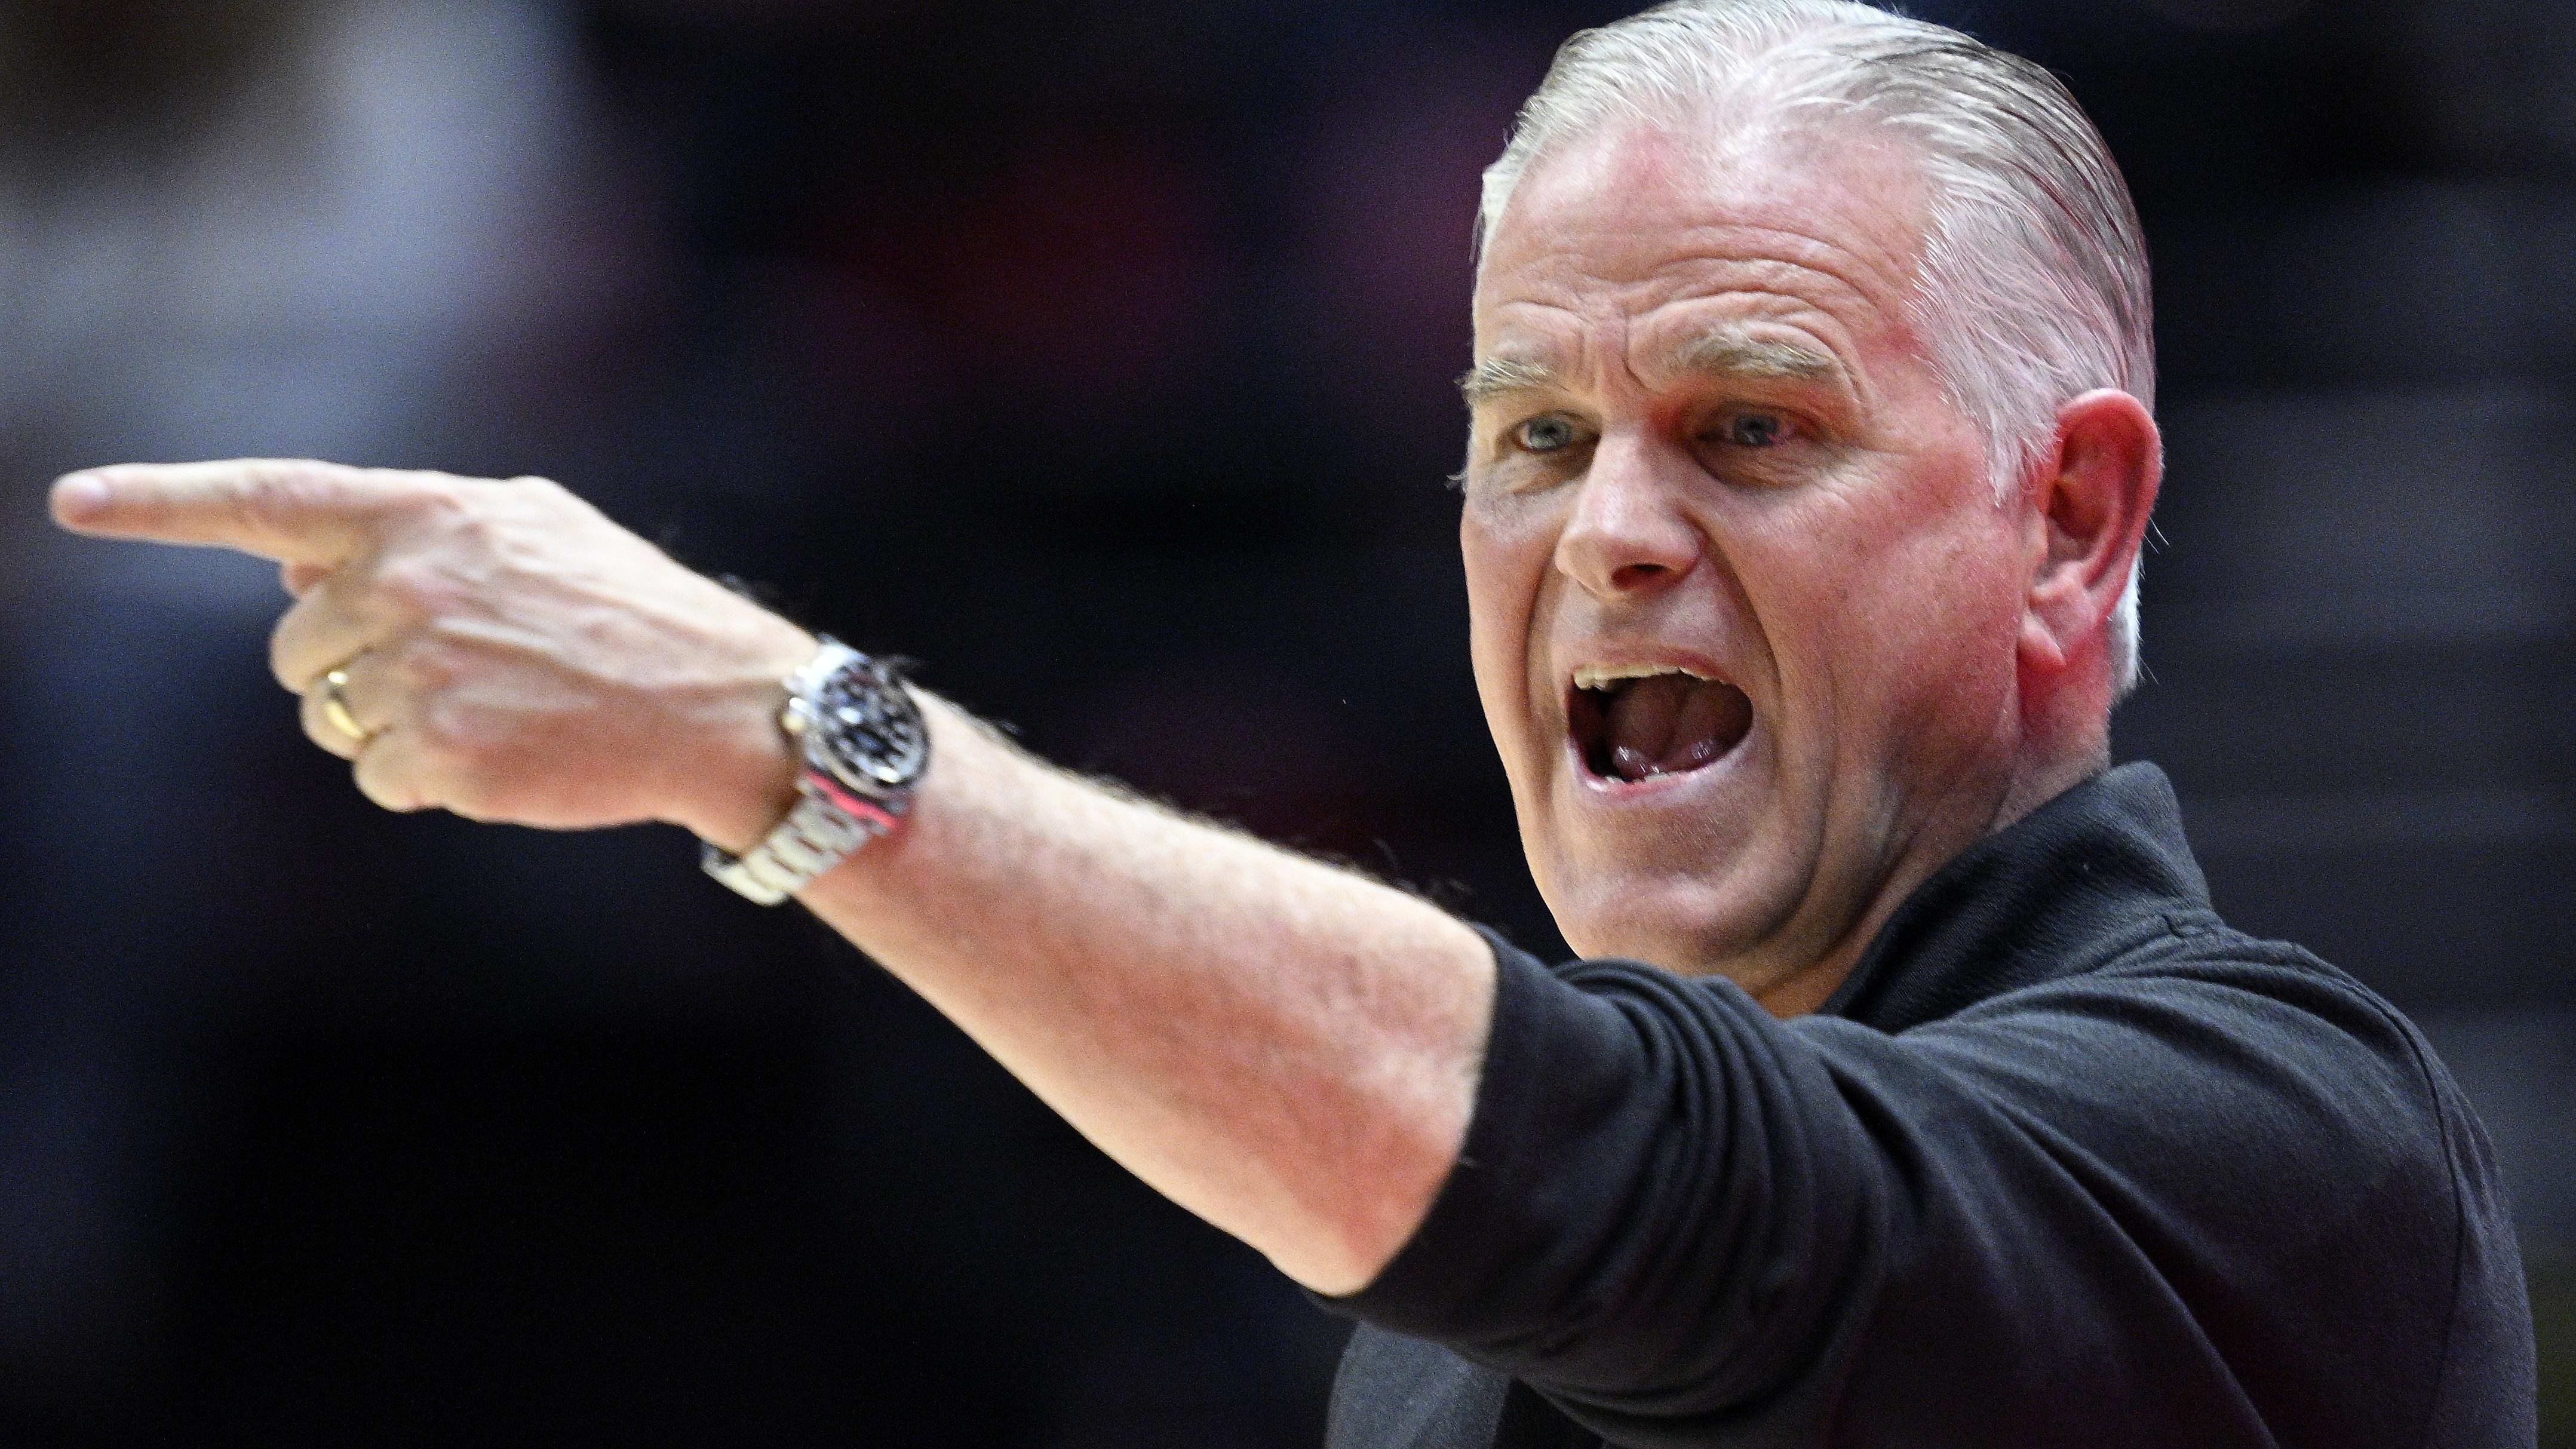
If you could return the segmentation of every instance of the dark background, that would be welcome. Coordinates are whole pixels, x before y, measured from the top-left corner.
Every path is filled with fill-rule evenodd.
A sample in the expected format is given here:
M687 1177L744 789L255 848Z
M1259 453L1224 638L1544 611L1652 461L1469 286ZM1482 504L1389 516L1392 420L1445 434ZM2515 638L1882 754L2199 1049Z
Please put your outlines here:
M1421 885L1543 950L1556 943L1530 888L1466 672L1452 499L1474 182L1559 38L1621 6L1327 0L923 5L847 0L11 0L0 4L0 462L0 590L0 1445L1312 1446L1339 1330L1254 1257L1127 1180L892 981L795 911L758 911L697 876L693 843L662 828L570 837L373 812L300 736L263 666L274 576L243 560L57 538L40 519L43 483L83 462L271 453L561 478L697 567L759 580L809 623L927 660L926 677L1052 755ZM2173 466L2147 584L2147 684L2118 717L2120 750L2171 769L2224 909L2362 973L2421 1020L2485 1114L2514 1185L2542 1311L2549 1443L2576 1444L2576 816L2576 504L2576 6L2520 0L1966 0L1917 7L2058 67L2099 119L2134 182L2156 253Z

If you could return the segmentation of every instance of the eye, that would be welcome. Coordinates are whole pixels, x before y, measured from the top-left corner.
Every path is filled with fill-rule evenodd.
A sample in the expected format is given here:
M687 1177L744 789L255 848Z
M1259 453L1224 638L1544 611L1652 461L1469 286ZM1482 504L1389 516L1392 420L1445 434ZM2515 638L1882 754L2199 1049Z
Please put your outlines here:
M1554 452L1573 445L1580 440L1580 432L1573 420L1552 414L1531 419L1518 425L1512 432L1513 440L1524 450L1534 453Z
M1779 414L1752 412L1733 415L1722 423L1721 432L1725 442L1741 447L1759 449L1774 447L1785 440L1791 431L1790 423Z

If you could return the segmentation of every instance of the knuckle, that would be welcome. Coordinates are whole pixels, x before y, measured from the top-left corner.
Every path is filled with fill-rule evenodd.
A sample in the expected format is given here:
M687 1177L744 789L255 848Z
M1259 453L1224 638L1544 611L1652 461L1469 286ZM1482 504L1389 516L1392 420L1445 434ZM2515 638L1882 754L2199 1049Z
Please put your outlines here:
M507 486L511 500L528 514L552 527L560 528L568 522L593 517L598 512L586 499L554 480L534 474L513 479Z
M446 809L465 818L478 821L488 821L498 818L498 788L490 771L474 766L452 768L446 773L443 791Z
M529 742L505 719L497 719L486 711L457 704L430 704L419 712L413 740L422 778L436 781L437 802L444 809L476 820L503 819L528 775Z
M369 771L362 768L357 775L359 788L369 799L382 808L397 813L414 813L426 807L427 803L412 786L381 771Z
M504 556L509 551L518 518L526 512L525 503L504 484L438 475L420 475L424 481L400 505L405 533L470 569L480 561Z
M432 689L423 691L412 714L413 729L420 753L442 777L470 775L482 769L482 758L490 747L490 730L475 707Z
M279 685L299 695L308 691L331 662L315 658L327 631L315 605L310 599L286 610L272 629L268 641L269 666Z
M457 517L470 511L469 481L435 473L387 472L375 475L382 483L390 485L385 505L387 515L408 530L438 530L449 526Z
M423 777L437 781L436 794L440 807L469 818L492 819L503 788L503 778L488 752L458 740L452 725L447 730L424 729L419 740L418 756Z
M474 509L459 514L447 524L448 531L454 539L464 545L468 556L480 559L487 559L505 555L509 549L511 530L490 509Z
M456 591L452 582L433 561L415 556L400 556L383 561L374 571L371 582L374 594L399 614L416 618L437 614L454 602Z
M392 651L390 660L397 683L415 696L429 697L441 694L463 680L469 671L470 661L465 649L434 634L425 634L412 638ZM451 707L438 712L443 716L454 712Z
M272 676L281 687L292 693L304 694L308 682L301 677L301 668L295 656L294 638L287 619L282 619L270 635L268 653Z
M298 716L299 725L309 741L329 751L332 743L325 729L326 722L322 719L317 702L308 696L299 703Z
M367 799L385 809L398 810L403 808L394 801L392 774L381 752L374 755L361 756L353 763L352 781Z
M460 752L460 742L452 710L433 706L416 711L411 727L415 752L425 760L445 766Z
M280 567L280 581L284 591L300 600L329 577L332 570L323 566L302 562L287 562Z

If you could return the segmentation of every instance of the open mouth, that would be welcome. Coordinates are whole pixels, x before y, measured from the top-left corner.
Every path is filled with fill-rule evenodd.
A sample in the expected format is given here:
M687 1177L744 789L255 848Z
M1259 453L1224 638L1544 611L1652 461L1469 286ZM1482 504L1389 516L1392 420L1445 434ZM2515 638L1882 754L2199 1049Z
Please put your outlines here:
M1752 721L1750 699L1736 686L1670 665L1586 666L1576 669L1568 703L1569 722L1576 750L1589 772L1602 779L1633 782L1700 769L1723 757L1748 735Z

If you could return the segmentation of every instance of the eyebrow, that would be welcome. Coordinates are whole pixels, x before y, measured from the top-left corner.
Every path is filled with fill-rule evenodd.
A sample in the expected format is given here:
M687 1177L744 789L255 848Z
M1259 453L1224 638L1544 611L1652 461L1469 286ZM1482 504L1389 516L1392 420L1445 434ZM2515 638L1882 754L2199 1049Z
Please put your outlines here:
M1704 335L1678 348L1671 356L1671 366L1680 373L1770 380L1825 381L1844 377L1844 366L1830 354L1797 343L1753 338L1731 327Z
M1477 361L1456 383L1470 410L1482 407L1504 396L1556 389L1563 386L1559 375L1545 364L1510 358L1491 358Z
M1703 335L1675 349L1668 363L1676 373L1761 380L1826 381L1846 379L1841 362L1828 353L1793 342L1755 338L1731 327ZM1457 380L1460 391L1471 411L1508 396L1564 388L1562 377L1546 364L1514 358L1492 358L1479 361Z

